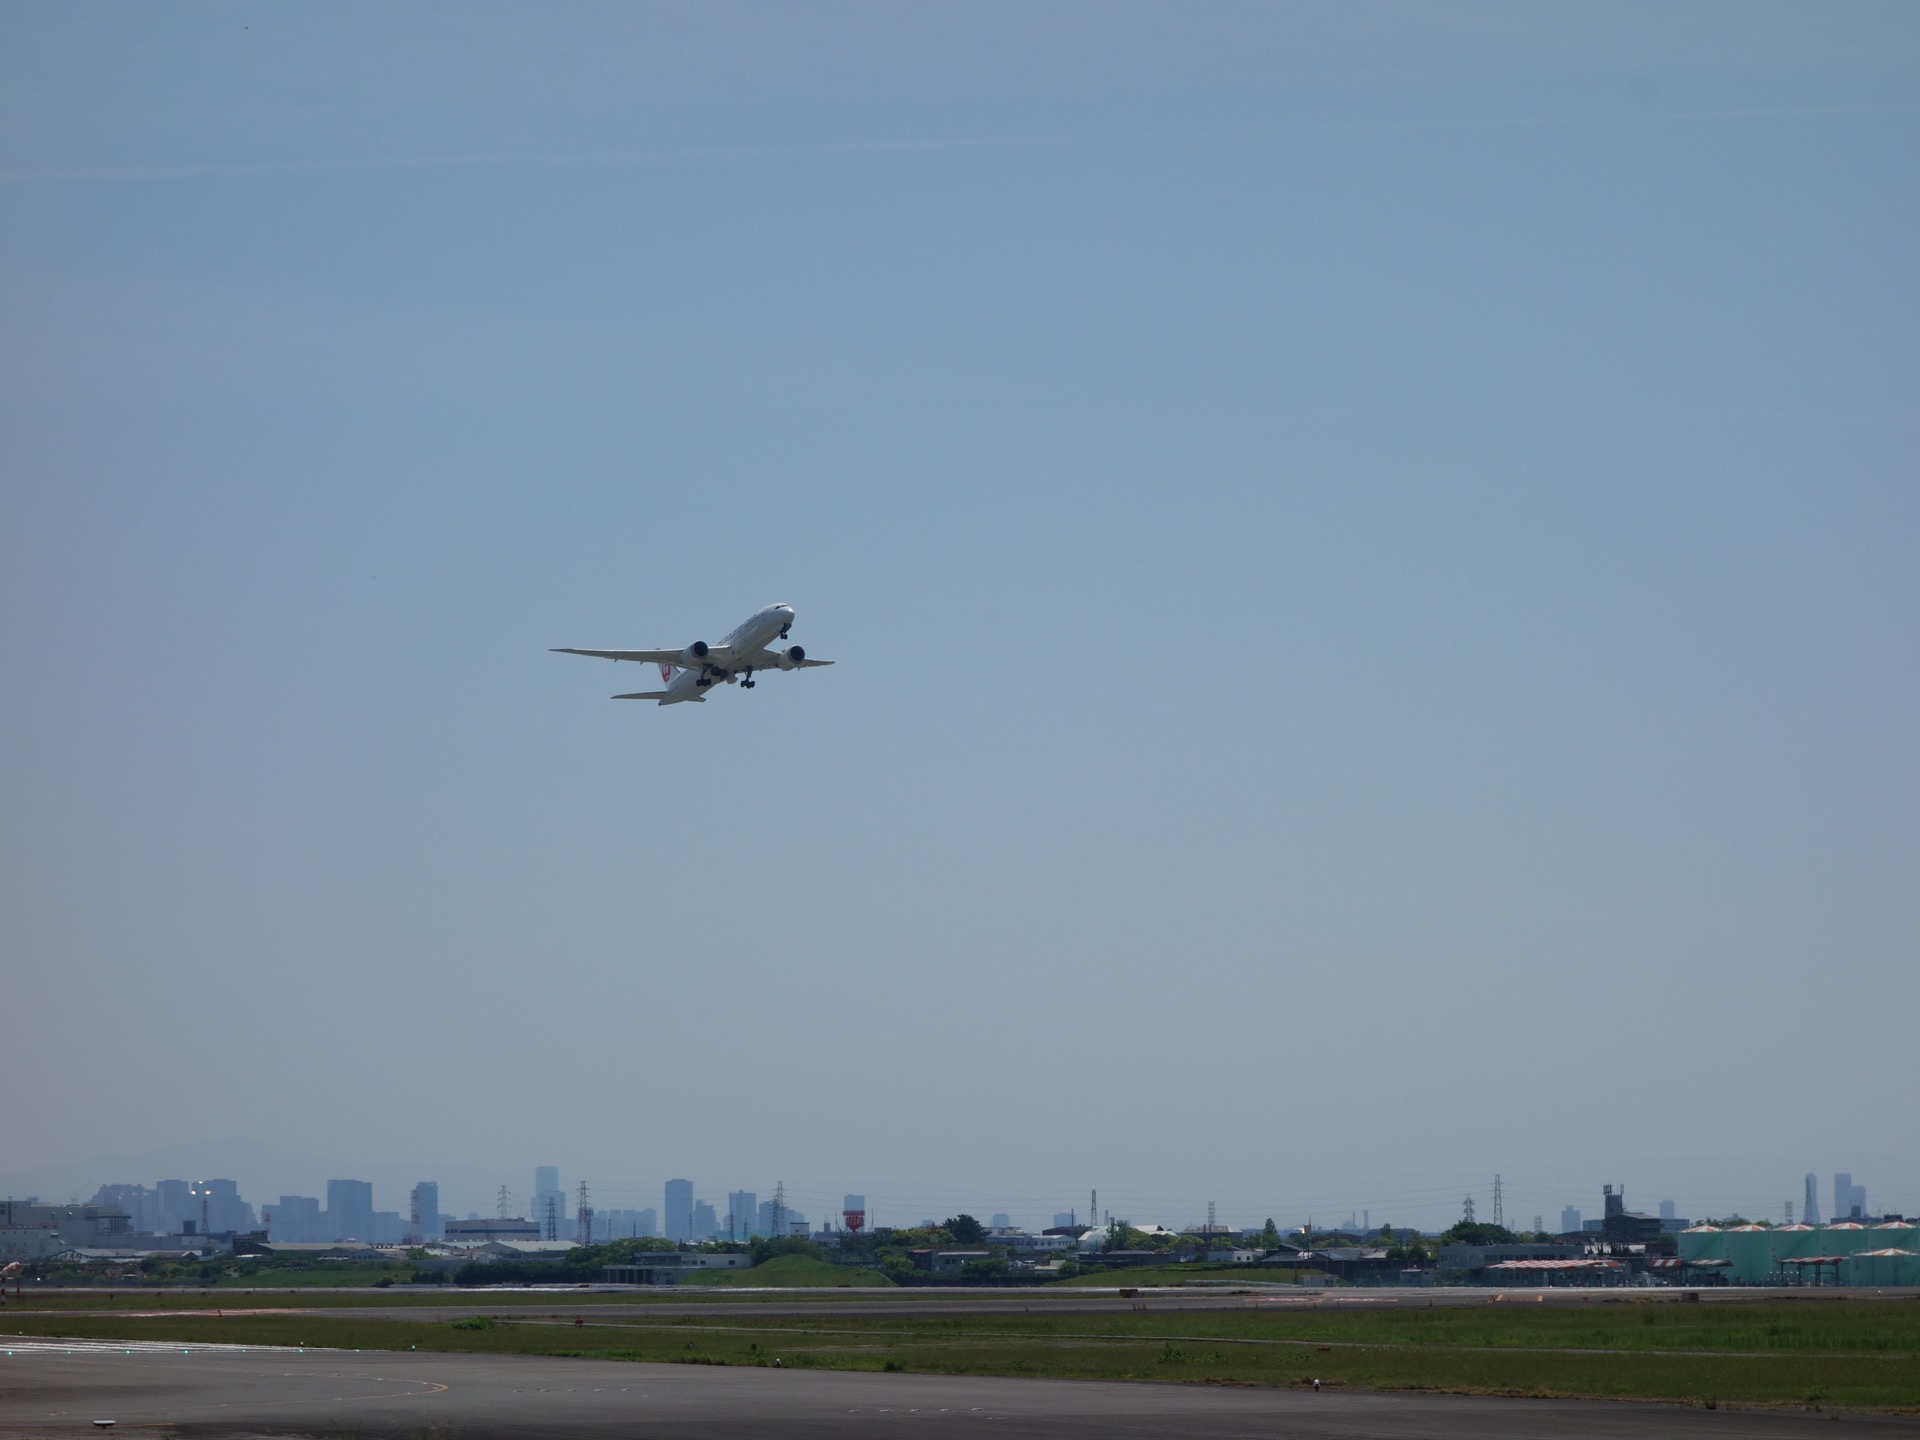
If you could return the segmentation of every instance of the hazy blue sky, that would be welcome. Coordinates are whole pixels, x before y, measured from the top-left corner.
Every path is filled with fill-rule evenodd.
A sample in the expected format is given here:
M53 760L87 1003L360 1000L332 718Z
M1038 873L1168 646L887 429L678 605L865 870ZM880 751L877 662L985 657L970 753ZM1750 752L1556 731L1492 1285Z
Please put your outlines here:
M250 1198L370 1173L396 1209L404 1180L439 1172L462 1213L547 1161L609 1203L657 1203L664 1178L792 1192L809 1213L862 1189L884 1223L967 1206L1036 1221L1086 1199L1166 1223L1342 1215L1442 1225L1501 1171L1524 1221L1623 1181L1634 1204L1776 1211L1807 1169L1854 1171L1875 1206L1920 1210L1913 1037L1920 1004L1920 9L1865 4L1018 5L7 5L0 13L0 918L5 987L0 1182L18 1187L100 1154L233 1168ZM798 608L797 641L839 665L673 710L608 703L652 676L546 647L684 645L779 599Z

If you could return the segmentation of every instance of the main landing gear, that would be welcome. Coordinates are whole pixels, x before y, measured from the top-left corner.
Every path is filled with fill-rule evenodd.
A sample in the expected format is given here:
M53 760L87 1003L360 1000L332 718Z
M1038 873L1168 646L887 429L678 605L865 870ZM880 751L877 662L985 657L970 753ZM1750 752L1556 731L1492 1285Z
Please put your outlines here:
M752 678L752 671L749 669L744 671L740 683L742 689L754 688L756 683Z

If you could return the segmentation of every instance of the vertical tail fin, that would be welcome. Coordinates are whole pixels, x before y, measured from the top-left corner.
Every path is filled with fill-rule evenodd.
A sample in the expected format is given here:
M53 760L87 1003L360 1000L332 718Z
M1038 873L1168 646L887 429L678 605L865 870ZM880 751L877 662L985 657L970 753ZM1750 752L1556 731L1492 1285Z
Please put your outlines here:
M662 662L659 666L662 676L663 682L671 682L673 667L669 664Z

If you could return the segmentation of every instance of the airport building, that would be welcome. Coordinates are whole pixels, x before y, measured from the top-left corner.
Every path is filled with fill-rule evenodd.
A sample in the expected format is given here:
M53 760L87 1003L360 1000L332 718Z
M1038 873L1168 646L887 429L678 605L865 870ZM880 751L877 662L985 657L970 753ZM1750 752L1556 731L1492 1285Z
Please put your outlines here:
M685 1251L640 1252L629 1264L606 1266L604 1272L607 1283L639 1285L670 1285L701 1271L751 1268L751 1256L746 1254Z
M448 1244L478 1244L494 1241L520 1242L541 1239L541 1227L533 1220L522 1218L481 1218L464 1220L448 1219L444 1225L444 1238Z

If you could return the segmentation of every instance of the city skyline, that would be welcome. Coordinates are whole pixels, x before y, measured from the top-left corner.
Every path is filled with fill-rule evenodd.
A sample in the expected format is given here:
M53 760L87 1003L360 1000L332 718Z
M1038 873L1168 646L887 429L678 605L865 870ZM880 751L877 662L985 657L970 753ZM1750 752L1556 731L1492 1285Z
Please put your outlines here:
M252 1210L274 1210L291 1198L313 1201L317 1216L350 1215L338 1234L353 1234L356 1223L389 1243L403 1238L410 1226L411 1201L417 1187L432 1186L442 1220L491 1218L504 1188L515 1216L544 1226L545 1216L531 1201L542 1189L540 1175L571 1176L564 1166L535 1166L519 1172L536 1177L531 1188L517 1190L507 1178L497 1186L471 1187L442 1202L439 1195L454 1194L436 1180L416 1180L403 1187L330 1176L312 1197L282 1188L249 1195L246 1182L238 1188ZM674 1239L726 1239L733 1202L742 1195L755 1199L754 1234L768 1234L773 1181L761 1192L680 1177L663 1180L650 1190L643 1184L588 1181L601 1237L615 1216L626 1230ZM1270 1218L1286 1229L1310 1220L1334 1228L1365 1212L1376 1224L1396 1224L1436 1232L1460 1218L1460 1187L1436 1186L1413 1190L1369 1189L1358 1200L1339 1204L1328 1196L1279 1205L1280 1196L1211 1198L1224 1223L1249 1228ZM869 1186L867 1227L910 1227L966 1210L984 1222L997 1211L1012 1216L1016 1226L1037 1231L1056 1222L1075 1195L997 1197L959 1187L947 1194L890 1192ZM1677 1211L1697 1220L1739 1213L1756 1220L1779 1220L1783 1203L1796 1201L1797 1189L1788 1182L1772 1197L1714 1204L1696 1189L1669 1190L1628 1184L1628 1206L1669 1218ZM1559 1212L1564 1230L1597 1223L1599 1181L1583 1192L1544 1187L1509 1173L1503 1183L1511 1228L1526 1211ZM1108 1186L1100 1216L1182 1227L1205 1219L1210 1202ZM816 1224L838 1225L842 1186L784 1185L788 1209ZM89 1200L101 1185L154 1185L122 1176L76 1192L37 1195L43 1201ZM1467 1184L1467 1193L1477 1193L1482 1221L1491 1215L1492 1176ZM1835 1171L1831 1178L1865 1203L1866 1186L1853 1173ZM571 1211L557 1239L578 1238ZM1920 1210L1886 1202L1881 1212L1911 1214ZM1084 1219L1086 1192L1073 1208ZM652 1211L651 1228L640 1228L643 1214ZM198 1214L183 1198L180 1214Z

